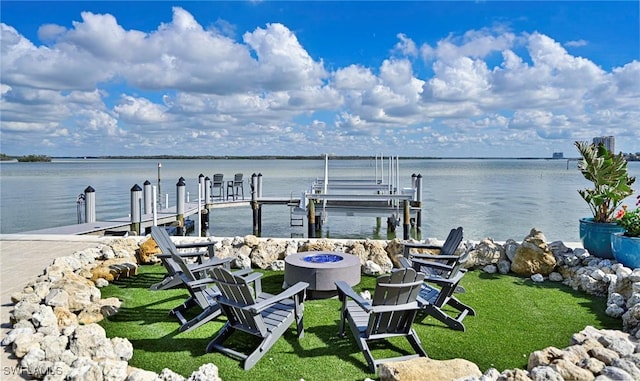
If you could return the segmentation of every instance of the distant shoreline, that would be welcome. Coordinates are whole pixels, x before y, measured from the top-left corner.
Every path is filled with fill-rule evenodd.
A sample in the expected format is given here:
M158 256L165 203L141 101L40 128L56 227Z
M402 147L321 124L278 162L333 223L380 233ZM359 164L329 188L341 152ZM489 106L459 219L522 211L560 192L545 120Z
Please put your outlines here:
M75 159L98 160L195 160L324 160L325 155L293 156L265 155L245 156L204 156L162 155L155 155L151 156L82 156L78 157L68 156L52 156L51 159ZM560 160L578 160L578 157L573 158L567 157L562 158L540 157L439 157L399 156L399 160ZM364 160L373 159L373 156L356 156L330 155L328 159L339 160ZM385 159L390 156L384 156Z

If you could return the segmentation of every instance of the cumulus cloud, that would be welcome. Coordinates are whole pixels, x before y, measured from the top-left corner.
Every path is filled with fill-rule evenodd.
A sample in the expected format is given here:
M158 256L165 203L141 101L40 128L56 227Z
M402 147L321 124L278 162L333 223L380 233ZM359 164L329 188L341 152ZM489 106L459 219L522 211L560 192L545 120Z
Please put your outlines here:
M1 23L0 111L3 145L29 152L34 150L24 142L39 141L52 153L72 152L85 156L94 144L100 144L107 154L151 154L174 153L177 147L194 146L193 154L210 154L214 145L216 154L315 154L326 152L369 155L379 145L395 154L418 155L453 152L472 154L480 143L491 147L491 153L502 147L507 155L522 152L518 148L549 147L559 140L587 139L600 134L618 134L640 141L639 129L630 129L640 118L640 62L633 61L607 71L590 60L570 54L565 48L585 46L588 42L579 40L560 43L550 36L537 32L516 34L500 26L444 36L438 41L416 41L411 35L395 32L397 41L376 67L357 63L327 71L321 57L313 57L284 23L257 24L252 30L240 31L223 19L205 27L185 9L174 6L172 19L148 31L125 29L113 15L83 12L70 29L49 23L38 28L38 37L47 45L36 45L12 26Z

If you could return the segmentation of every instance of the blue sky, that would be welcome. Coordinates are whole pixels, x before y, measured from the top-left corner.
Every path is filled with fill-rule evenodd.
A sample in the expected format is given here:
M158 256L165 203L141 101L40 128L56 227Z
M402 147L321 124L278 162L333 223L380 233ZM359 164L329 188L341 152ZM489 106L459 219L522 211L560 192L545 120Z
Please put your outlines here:
M0 67L0 152L11 155L44 154L55 156L125 155L315 155L319 154L466 157L550 157L555 150L575 157L573 142L603 135L616 135L616 151L640 152L640 26L638 1L529 2L525 1L320 2L242 1L45 2L1 1L2 45Z

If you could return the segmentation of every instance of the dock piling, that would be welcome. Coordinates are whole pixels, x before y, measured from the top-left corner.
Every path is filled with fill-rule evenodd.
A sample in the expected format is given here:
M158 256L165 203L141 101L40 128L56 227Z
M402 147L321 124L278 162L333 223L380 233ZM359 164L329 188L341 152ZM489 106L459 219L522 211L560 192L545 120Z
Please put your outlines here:
M314 200L309 200L308 209L308 237L311 238L315 238L316 226L316 222L315 220L316 216L315 209L315 204Z
M178 230L178 235L184 235L185 230L184 227L185 195L186 189L185 178L181 177L176 185L177 189L176 194L176 219L179 223Z
M146 180L143 185L144 210L144 213L147 214L152 212L152 200L154 200L154 198L152 198L151 189L151 182L148 180Z
M135 232L138 235L140 235L140 224L142 213L141 214L142 194L142 190L137 183L131 189L131 230Z
M403 217L403 239L407 241L410 237L410 203L408 200L404 200Z
M96 207L95 190L90 185L84 190L85 204L85 223L96 223Z

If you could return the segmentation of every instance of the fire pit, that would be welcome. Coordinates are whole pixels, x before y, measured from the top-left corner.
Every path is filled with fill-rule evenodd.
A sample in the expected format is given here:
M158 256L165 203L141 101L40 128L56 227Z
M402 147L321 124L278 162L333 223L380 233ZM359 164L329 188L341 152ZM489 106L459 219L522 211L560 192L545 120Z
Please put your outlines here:
M307 295L311 299L330 297L336 295L336 289L335 282L341 280L346 282L352 286L357 285L360 281L360 261L358 257L353 255L339 252L317 252L302 252L290 255L285 258L285 272L284 277L285 287L292 285L299 281L303 281L309 283Z

